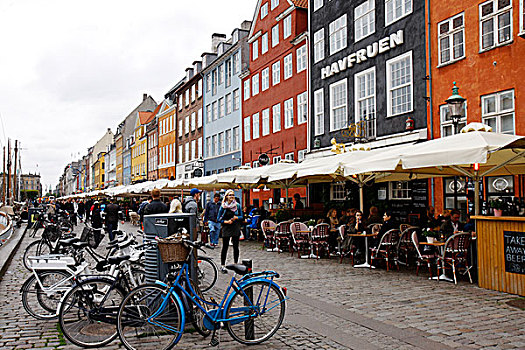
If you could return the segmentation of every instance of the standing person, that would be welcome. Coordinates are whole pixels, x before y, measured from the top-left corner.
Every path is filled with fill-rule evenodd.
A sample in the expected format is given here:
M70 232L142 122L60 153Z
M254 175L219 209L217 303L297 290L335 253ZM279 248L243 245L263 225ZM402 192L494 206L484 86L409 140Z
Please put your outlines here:
M174 196L170 204L169 214L170 213L182 213L182 204L178 198Z
M146 205L143 211L145 215L149 215L161 213L168 213L169 210L166 204L161 201L160 198L161 193L160 190L155 188L151 192L151 197L152 199L149 204Z
M102 220L100 208L100 205L98 201L95 201L91 210L91 224L93 229L101 229L102 227Z
M190 196L185 197L183 204L183 213L191 213L195 214L195 230L193 238L195 241L198 235L196 235L199 230L199 208L198 203L200 200L201 195L201 191L196 188L190 189Z
M300 195L297 193L295 193L293 197L294 201L295 201L294 208L295 209L304 209L304 204L302 203Z
M114 231L118 229L119 212L121 209L119 205L115 203L114 198L110 198L110 203L105 208L105 219L106 229L108 233L110 241L114 240L115 236Z
M85 205L83 200L80 200L78 203L78 215L81 221L85 220L84 219L85 211Z
M144 211L144 210L148 204L152 201L152 196L149 196L147 200L142 202L139 206L138 209L137 213L138 213L140 217L140 221L141 225L143 223Z
M239 256L239 240L241 233L241 224L243 217L243 215L240 204L235 199L235 194L233 190L228 190L224 197L218 213L218 220L222 227L223 244L221 254L221 272L226 273L225 264L230 241L230 238L233 244L234 256L234 262L238 264Z
M215 193L212 200L207 203L205 208L203 221L204 225L208 224L210 236L210 246L214 248L218 246L219 236L221 225L218 221L218 215L219 209L221 205L220 200L220 193Z

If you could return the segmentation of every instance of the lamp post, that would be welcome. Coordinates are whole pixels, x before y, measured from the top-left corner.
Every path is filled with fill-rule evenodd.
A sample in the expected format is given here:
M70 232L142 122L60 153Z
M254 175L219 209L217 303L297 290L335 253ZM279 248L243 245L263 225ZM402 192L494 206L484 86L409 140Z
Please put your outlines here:
M458 126L461 119L465 117L465 109L464 107L466 99L459 95L458 90L460 89L456 86L456 82L453 82L452 94L446 101L452 121L454 129L454 134L458 134ZM457 191L457 176L454 176L454 207L456 210L458 206Z

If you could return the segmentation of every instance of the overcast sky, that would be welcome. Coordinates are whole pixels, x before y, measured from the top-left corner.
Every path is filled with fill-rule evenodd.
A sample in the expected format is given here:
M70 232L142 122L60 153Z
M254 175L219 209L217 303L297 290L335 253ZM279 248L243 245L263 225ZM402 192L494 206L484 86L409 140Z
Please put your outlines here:
M22 168L24 172L40 172L45 190L50 185L55 186L65 166L71 161L80 158L110 127L114 133L117 125L141 102L143 93L148 93L158 102L162 101L163 95L184 76L184 70L204 52L210 50L212 33L224 33L229 37L234 28L239 27L243 20L252 20L257 0L201 0L197 1L159 0L142 1L134 0L85 1L71 0L0 0L0 118L0 141L2 146L7 145L7 137L21 142Z

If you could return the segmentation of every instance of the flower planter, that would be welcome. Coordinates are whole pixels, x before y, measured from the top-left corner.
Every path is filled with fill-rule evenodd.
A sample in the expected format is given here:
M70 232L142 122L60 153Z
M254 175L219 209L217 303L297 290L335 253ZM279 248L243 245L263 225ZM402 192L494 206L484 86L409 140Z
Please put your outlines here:
M428 243L434 243L436 239L435 237L426 237Z
M497 217L501 217L502 215L502 209L494 209L494 216Z

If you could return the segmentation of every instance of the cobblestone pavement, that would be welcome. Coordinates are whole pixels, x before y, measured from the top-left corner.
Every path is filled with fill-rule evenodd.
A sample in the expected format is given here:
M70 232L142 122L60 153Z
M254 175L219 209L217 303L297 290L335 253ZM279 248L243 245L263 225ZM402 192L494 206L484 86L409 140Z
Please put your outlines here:
M241 258L253 259L254 270L273 269L282 274L278 284L287 288L289 298L284 324L275 336L261 345L247 347L233 341L225 330L220 333L221 349L452 349L525 349L524 311L508 306L505 302L517 296L482 289L463 280L457 285L445 282L429 281L424 273L417 276L413 271L396 271L356 269L346 262L340 265L338 259L303 260L289 254L266 252L259 242L241 242ZM22 349L29 348L52 349L79 349L64 340L57 329L57 321L38 321L27 315L21 304L20 285L30 276L21 263L22 251L33 239L25 237L8 271L0 283L0 349ZM209 339L204 339L196 334L185 334L177 347L181 349L199 349L208 348ZM221 295L232 275L221 275L214 294ZM220 253L219 249L207 251L218 263ZM118 349L122 346L116 341L104 349ZM228 262L232 261L232 252L230 247ZM128 224L125 229L133 230Z

